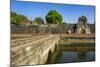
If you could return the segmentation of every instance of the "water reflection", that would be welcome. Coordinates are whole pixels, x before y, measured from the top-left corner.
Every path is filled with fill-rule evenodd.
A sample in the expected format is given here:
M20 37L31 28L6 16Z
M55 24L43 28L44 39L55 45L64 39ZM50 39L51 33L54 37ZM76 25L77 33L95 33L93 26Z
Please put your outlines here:
M75 52L62 52L62 56L61 59L59 59L58 63L63 63L72 62L76 60L77 60L77 53Z
M86 59L91 61L94 60L95 60L95 52L91 52L91 51L87 53L87 55Z
M80 61L84 61L87 56L86 53L88 53L84 51L80 51L78 52L77 53L78 57Z
M60 47L56 52L55 51L51 57L51 60L47 62L49 63L47 64L50 64L53 63L51 64L56 63L66 63L79 62L91 61L95 61L95 46L91 45L93 46L66 46L62 45L58 47Z

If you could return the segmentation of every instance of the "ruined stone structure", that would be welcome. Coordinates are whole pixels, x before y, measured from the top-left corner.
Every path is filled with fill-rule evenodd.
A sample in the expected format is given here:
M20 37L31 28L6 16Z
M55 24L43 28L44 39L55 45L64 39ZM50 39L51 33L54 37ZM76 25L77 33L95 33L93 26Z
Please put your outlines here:
M11 40L11 63L12 67L23 65L32 65L41 64L45 64L48 58L49 54L54 52L55 51L57 46L58 46L58 42L60 38L59 35L41 35L39 36L33 36L15 39Z
M36 34L42 34L40 33L45 34L63 34L61 33L65 34L69 34L73 33L80 34L86 34L95 33L95 24L88 24L87 22L87 18L85 16L81 16L80 18L79 16L78 23L74 24L66 24L68 23L62 24L39 24L41 25L33 24L28 24L27 26L23 25L11 25L11 33L16 34L23 34L27 33Z
M80 34L90 34L91 32L89 27L87 23L87 18L85 16L81 16L80 18L79 16L78 23L76 26L76 28L75 33Z

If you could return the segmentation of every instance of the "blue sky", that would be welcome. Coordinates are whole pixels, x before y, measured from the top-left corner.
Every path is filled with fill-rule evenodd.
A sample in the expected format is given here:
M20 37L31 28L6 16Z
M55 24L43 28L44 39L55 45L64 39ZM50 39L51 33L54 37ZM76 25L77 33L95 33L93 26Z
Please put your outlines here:
M94 23L95 19L95 6L78 5L68 4L59 4L55 3L57 4L51 3L47 3L37 2L33 2L19 1L11 0L11 11L13 11L19 14L22 14L26 16L27 17L29 18L27 19L34 20L35 17L42 17L45 21L45 16L47 15L50 10L55 10L63 16L63 21L67 22L68 23L77 23L78 22L78 18L83 15L87 17L88 21L88 23Z

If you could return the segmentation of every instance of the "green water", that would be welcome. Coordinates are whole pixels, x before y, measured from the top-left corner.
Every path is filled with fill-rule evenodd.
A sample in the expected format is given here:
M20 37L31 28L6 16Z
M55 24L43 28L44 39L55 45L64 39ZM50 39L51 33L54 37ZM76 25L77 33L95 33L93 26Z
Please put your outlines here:
M48 59L46 63L47 64L51 64L62 63L66 63L79 62L84 62L91 61L95 61L95 45L91 44L85 44L81 46L81 44L75 45L73 44L69 45L65 45L61 44L63 45L60 44L59 48L58 46L57 49L54 53L50 54L49 55Z

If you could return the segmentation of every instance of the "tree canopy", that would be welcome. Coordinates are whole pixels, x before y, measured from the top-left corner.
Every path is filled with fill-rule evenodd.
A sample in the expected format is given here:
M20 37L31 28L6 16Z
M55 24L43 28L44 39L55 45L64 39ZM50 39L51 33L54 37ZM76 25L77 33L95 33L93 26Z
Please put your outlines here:
M11 24L18 25L22 24L23 25L27 24L28 19L26 19L28 18L23 15L18 14L14 12L11 12Z
M45 16L47 23L57 24L61 24L63 19L62 20L62 16L55 10L50 10L46 17Z
M43 18L39 17L37 17L34 19L34 23L35 22L38 24L44 24L44 22Z

